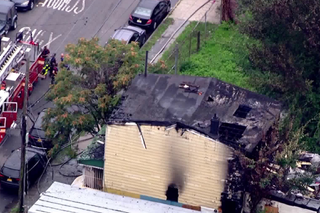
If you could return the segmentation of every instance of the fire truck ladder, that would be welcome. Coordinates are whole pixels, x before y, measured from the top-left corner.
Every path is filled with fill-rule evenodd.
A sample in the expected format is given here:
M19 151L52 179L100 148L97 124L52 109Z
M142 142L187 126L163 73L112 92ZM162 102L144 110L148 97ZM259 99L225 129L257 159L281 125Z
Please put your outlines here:
M30 51L30 48L28 49L27 45L20 44L17 42L13 42L15 43L10 43L4 50L0 57L0 83L3 82L9 73L15 66L19 64L24 57L24 55L25 53Z

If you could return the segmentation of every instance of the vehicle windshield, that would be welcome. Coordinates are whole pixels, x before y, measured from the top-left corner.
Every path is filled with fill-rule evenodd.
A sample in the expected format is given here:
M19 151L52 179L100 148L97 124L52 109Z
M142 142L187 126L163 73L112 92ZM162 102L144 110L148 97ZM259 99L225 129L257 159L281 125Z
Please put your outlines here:
M152 10L150 9L145 8L141 7L137 7L135 11L134 12L134 13L139 15L144 16L150 17L152 13Z
M5 22L6 20L6 14L0 13L0 22Z
M35 120L34 128L38 129L42 129L42 125L43 117L45 116L45 112L41 112L38 117L36 121Z
M10 169L12 168L3 167L2 172L5 176L7 176L15 178L19 178L20 174L20 170Z

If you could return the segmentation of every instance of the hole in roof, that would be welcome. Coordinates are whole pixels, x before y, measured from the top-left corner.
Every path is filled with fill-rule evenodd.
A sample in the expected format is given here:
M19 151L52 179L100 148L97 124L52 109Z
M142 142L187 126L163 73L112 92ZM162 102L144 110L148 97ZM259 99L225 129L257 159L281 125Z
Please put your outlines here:
M219 128L219 139L223 141L232 142L237 142L242 136L246 128L245 126L240 125L236 124L222 123Z
M213 102L214 100L212 96L210 95L208 96L206 101L209 102Z
M248 106L244 105L239 105L238 109L235 111L234 116L241 118L246 118L247 114L251 111L252 108Z

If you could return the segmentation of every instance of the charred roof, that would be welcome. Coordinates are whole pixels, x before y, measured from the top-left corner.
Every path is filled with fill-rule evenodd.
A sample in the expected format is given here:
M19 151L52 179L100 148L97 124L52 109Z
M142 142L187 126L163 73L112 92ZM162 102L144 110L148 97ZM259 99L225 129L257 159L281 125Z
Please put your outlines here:
M122 98L122 102L118 108L111 117L111 122L121 122L154 123L166 125L177 123L196 130L210 137L233 146L241 147L250 153L261 139L263 135L270 127L280 114L281 104L274 100L267 97L238 87L213 78L209 78L192 76L149 74L147 76L141 75L136 76ZM214 125L214 119L219 120L219 125ZM219 128L215 131L213 126ZM212 118L216 115L215 119Z

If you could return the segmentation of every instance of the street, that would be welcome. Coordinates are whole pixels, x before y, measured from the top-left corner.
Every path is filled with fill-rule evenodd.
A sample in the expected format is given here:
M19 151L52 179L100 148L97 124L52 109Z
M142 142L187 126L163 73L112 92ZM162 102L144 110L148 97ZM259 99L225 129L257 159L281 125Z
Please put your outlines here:
M140 0L71 0L67 1L53 0L41 0L32 11L18 11L18 26L16 30L9 32L8 37L14 40L18 32L24 32L24 41L30 41L30 31L34 41L39 43L41 48L47 46L51 52L51 54L56 53L58 63L61 54L68 43L77 43L78 39L82 37L89 39L95 36L99 37L101 45L105 44L112 35L115 29L127 24L129 16ZM29 111L29 115L31 114L32 119L36 118L38 112L45 108L51 107L52 103L46 101L45 98L41 98L49 88L50 79L46 79L38 82L28 101L29 106L37 102ZM21 143L20 131L20 127L12 131L11 134L5 142L0 145L0 168L13 150L19 148ZM16 204L17 200L17 195L8 193L0 189L0 213L6 212ZM53 180L65 180L64 182L72 183L72 178L65 178L58 173L50 170L44 179L48 179L54 176ZM32 123L30 120L27 121L28 131L31 127ZM179 0L172 0L172 9L178 1ZM76 171L78 170L72 161L69 167L73 166ZM37 189L31 189L38 197ZM45 190L50 184L39 188ZM35 59L32 54L31 61ZM35 197L30 199L35 201ZM20 117L22 111L19 111ZM38 188L34 185L33 188Z
M38 3L36 7L31 11L19 11L18 16L18 26L16 30L10 32L8 36L13 40L19 31L24 31L24 40L30 40L30 32L32 32L33 40L40 43L40 47L47 45L52 54L57 53L58 62L60 54L64 52L65 45L69 43L76 43L79 38L83 37L89 39L95 36L100 37L100 44L104 44L112 35L115 29L127 23L128 18L131 12L134 8L138 4L139 0L73 0L69 1L69 4L59 8L59 1L46 0ZM19 148L21 143L20 130L15 129L5 143L0 146L0 165L1 167L11 153L12 150ZM4 212L13 207L17 200L17 195L8 193L0 189L0 212ZM50 79L39 81L29 99L28 106L36 102L49 88ZM30 110L35 118L42 109L50 107L52 103L47 103L44 97ZM28 128L33 124L28 120Z

